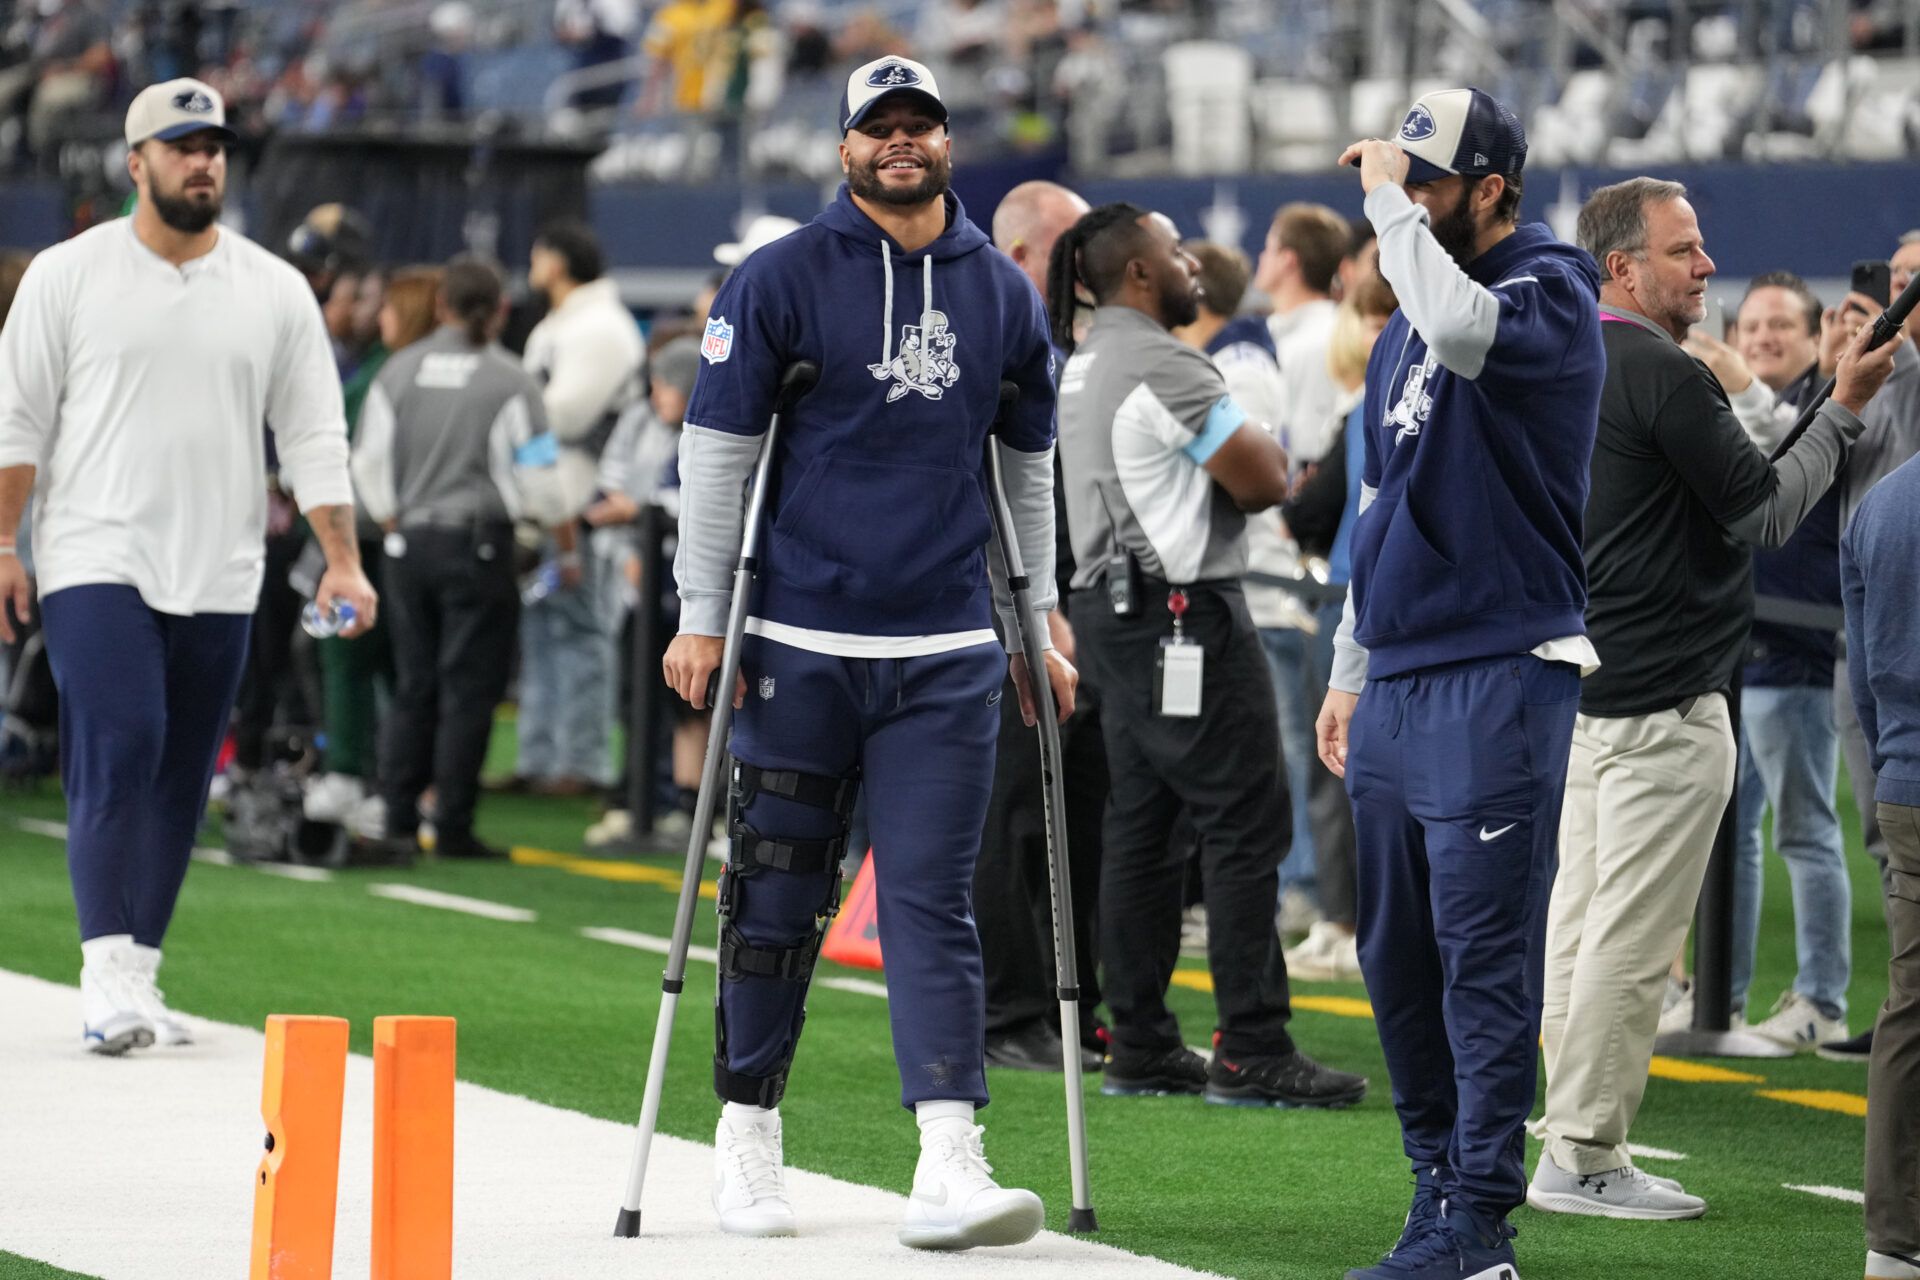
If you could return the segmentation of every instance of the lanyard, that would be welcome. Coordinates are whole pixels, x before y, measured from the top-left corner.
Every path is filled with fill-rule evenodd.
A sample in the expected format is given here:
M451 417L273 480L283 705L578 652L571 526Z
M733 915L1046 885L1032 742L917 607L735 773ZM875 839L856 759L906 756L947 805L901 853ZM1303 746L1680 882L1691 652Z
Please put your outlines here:
M1167 608L1173 616L1173 644L1187 643L1183 633L1183 617L1189 606L1189 598L1183 588L1175 587L1168 593Z

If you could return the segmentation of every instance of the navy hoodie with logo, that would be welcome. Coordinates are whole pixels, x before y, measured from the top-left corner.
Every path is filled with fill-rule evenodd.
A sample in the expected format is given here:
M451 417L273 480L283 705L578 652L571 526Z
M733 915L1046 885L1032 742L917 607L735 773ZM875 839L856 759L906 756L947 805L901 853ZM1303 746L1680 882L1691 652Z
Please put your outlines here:
M1381 229L1382 269L1403 302L1374 347L1366 377L1366 484L1377 493L1352 530L1354 638L1367 650L1366 677L1385 677L1460 661L1527 652L1548 640L1585 635L1586 580L1582 554L1583 521L1605 364L1598 313L1599 270L1587 252L1559 241L1543 224L1526 224L1468 265L1464 276L1494 300L1492 308L1430 244L1414 266L1413 246L1389 259L1389 230ZM1368 211L1377 227L1425 217L1398 187L1382 187L1369 196ZM1477 325L1425 337L1413 326L1421 311L1458 317L1471 302Z
M1052 359L1045 310L1029 279L967 218L958 198L947 195L948 229L930 245L909 254L858 208L843 185L836 201L808 225L755 252L732 273L714 300L703 342L704 361L685 416L687 424L745 437L766 431L782 371L796 359L818 362L821 379L782 422L762 549L756 616L788 626L870 636L915 636L971 631L993 625L985 552L990 526L982 459L1004 377L1018 384L1022 396L999 438L1021 453L1045 453L1055 437Z

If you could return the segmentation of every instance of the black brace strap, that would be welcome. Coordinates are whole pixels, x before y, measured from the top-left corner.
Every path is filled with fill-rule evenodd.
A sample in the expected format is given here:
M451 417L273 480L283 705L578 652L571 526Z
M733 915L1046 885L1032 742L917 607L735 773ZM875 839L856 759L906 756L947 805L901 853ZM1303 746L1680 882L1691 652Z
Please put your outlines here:
M743 821L735 820L732 832L733 855L729 862L729 870L745 877L763 869L804 874L822 873L837 869L845 852L846 837L807 839L765 837Z
M818 930L813 937L794 946L781 948L760 948L749 944L733 926L723 927L718 953L719 975L725 981L740 981L751 976L804 983L810 980L824 935Z
M722 1054L716 1054L714 1061L714 1088L722 1101L772 1108L779 1104L784 1094L788 1072L786 1068L771 1076L759 1077L732 1072L726 1066Z
M732 791L742 809L761 791L811 807L830 810L844 821L850 816L859 785L859 777L839 778L793 770L766 770L737 759L733 762Z

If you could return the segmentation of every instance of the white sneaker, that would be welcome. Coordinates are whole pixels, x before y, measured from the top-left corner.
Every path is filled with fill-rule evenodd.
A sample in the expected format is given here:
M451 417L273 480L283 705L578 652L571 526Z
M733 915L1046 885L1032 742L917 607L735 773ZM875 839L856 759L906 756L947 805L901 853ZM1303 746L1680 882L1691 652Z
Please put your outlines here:
M1920 1280L1920 1258L1869 1250L1864 1270L1865 1280Z
M1707 1207L1704 1199L1687 1194L1671 1178L1657 1181L1632 1165L1587 1175L1570 1173L1560 1168L1549 1153L1543 1151L1527 1193L1527 1203L1535 1209L1547 1212L1630 1220L1676 1220L1702 1217Z
M1330 922L1322 921L1311 926L1306 937L1298 946L1285 950L1284 957L1289 978L1307 981L1359 981L1362 977L1357 956L1357 939L1355 935Z
M587 828L583 836L583 843L588 848L628 841L633 837L633 824L631 812L623 808L610 809L598 820Z
M122 948L83 963L81 982L84 1045L89 1052L114 1057L136 1048L145 1048L155 1043L156 1029L136 994L134 978L124 951L132 946L130 938Z
M1041 1199L1029 1190L999 1188L983 1155L983 1128L959 1119L933 1123L922 1135L922 1146L906 1215L897 1235L902 1245L931 1250L963 1250L979 1246L1013 1246L1031 1239L1045 1222Z
M1677 981L1669 977L1669 986L1662 1013L1658 1022L1657 1033L1662 1035L1691 1029L1694 1016L1694 989L1691 981Z
M712 1200L722 1230L730 1234L759 1237L791 1236L797 1233L797 1222L785 1191L780 1114L776 1109L753 1121L733 1121L723 1114L717 1126L715 1141L715 1171Z
M1782 995L1768 1018L1748 1028L1752 1033L1801 1053L1814 1052L1822 1043L1848 1040L1850 1033L1844 1020L1825 1017L1813 1002L1798 992L1788 991Z
M160 949L134 944L123 959L130 971L130 986L136 1005L154 1027L154 1043L163 1047L190 1045L193 1041L192 1031L186 1022L165 1005L163 994L155 983L162 956Z
M387 811L384 800L378 795L367 795L358 804L354 805L346 817L345 824L350 835L363 841L376 841L386 839Z
M344 824L366 795L361 779L347 774L327 773L312 781L308 786L303 797L302 806L303 815L308 821L332 824Z
M1294 886L1289 886L1281 891L1277 919L1277 928L1283 938L1306 935L1314 925L1324 921L1324 916L1308 894Z

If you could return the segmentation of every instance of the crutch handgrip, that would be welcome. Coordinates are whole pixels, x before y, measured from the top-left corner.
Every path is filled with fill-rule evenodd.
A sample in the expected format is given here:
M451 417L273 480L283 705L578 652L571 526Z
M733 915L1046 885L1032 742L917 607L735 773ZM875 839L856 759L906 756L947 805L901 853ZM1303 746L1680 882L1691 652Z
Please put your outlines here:
M820 374L820 366L816 362L808 360L798 360L789 365L783 373L776 400L775 413L785 413L817 384Z

